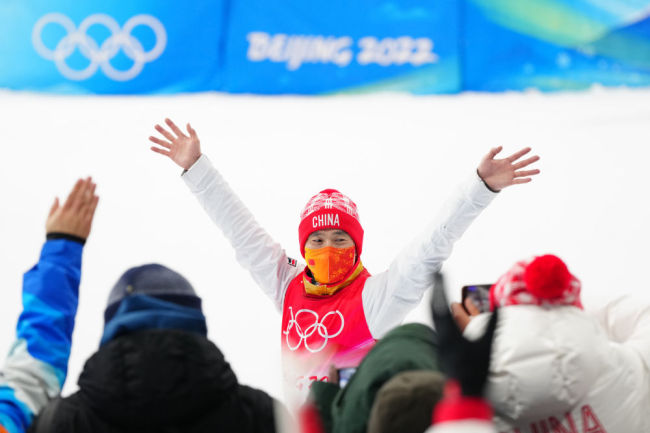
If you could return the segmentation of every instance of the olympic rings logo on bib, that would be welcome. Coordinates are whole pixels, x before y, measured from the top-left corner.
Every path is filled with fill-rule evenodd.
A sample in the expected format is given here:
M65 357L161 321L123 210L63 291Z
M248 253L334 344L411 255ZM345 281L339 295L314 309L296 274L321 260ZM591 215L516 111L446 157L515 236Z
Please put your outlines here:
M77 28L71 19L61 13L49 13L40 18L34 26L32 34L32 42L35 49L43 58L54 61L57 68L62 75L71 80L80 81L92 77L100 67L105 75L109 78L116 81L127 81L136 77L143 69L145 64L158 58L164 51L167 41L167 35L164 27L158 19L150 15L142 14L134 16L125 23L123 29L111 16L104 14L95 14L88 17ZM67 34L59 41L54 49L47 48L42 39L43 28L51 24L58 24L66 30ZM147 26L153 31L156 39L155 45L149 51L145 51L142 43L131 34L134 28L139 26ZM88 29L95 25L101 25L110 31L111 35L99 45L96 41L87 34ZM75 69L69 66L65 61L77 50L90 61L89 65L82 69ZM121 49L127 57L133 61L133 65L127 70L117 70L110 62L118 53Z
M286 337L287 347L292 351L296 351L303 345L310 353L317 353L324 349L327 345L329 340L340 335L344 327L344 316L337 310L328 312L320 320L318 313L308 309L301 309L294 315L292 307L289 307L290 317L287 328L283 333ZM339 326L334 325L332 329L328 329L326 322L328 318L331 321L335 321L337 316L341 322Z

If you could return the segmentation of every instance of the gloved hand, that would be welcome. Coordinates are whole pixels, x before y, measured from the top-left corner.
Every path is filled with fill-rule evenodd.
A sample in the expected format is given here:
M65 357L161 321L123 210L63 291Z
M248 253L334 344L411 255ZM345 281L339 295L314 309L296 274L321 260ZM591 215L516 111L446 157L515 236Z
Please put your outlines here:
M488 375L493 338L498 318L498 309L493 312L484 335L476 341L470 341L464 338L453 318L448 306L443 275L437 272L434 277L434 289L431 304L432 317L439 340L439 359L443 373L451 380L455 380L460 386L462 396L482 397Z

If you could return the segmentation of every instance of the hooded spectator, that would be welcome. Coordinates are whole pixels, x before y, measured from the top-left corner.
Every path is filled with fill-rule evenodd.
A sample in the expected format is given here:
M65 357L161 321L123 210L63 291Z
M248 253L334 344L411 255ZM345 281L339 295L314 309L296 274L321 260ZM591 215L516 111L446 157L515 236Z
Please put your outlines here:
M105 314L105 325L100 348L86 363L79 379L79 391L69 397L56 400L48 406L36 422L32 431L37 433L168 432L275 432L275 401L264 392L241 385L220 350L206 338L207 328L201 309L201 301L188 281L179 274L161 265L151 264L130 269L121 277L111 292Z

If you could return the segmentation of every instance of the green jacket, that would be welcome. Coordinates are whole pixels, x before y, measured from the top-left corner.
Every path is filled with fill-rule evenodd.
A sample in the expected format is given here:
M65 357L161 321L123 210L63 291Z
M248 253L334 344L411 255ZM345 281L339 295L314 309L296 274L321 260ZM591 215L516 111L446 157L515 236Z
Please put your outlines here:
M313 382L311 390L311 396L321 416L326 433L366 433L367 423L375 396L384 383L400 372L411 370L426 370L439 371L437 356L438 347L436 334L430 327L416 322L397 327L380 340L376 344L363 360L345 388L341 389L337 384L322 382Z

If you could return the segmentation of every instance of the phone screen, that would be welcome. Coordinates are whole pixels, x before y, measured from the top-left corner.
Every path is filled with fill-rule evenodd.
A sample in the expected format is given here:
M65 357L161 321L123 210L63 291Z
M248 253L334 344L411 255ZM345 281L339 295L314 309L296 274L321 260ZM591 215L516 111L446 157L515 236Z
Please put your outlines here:
M481 312L490 312L490 300L489 295L492 284L479 284L477 285L469 285L463 286L462 291L462 304L465 309L464 303L466 298L469 297L479 310Z
M339 385L342 389L346 386L350 379L352 375L356 372L356 368L352 367L348 367L350 368L343 368L338 370L339 381Z

